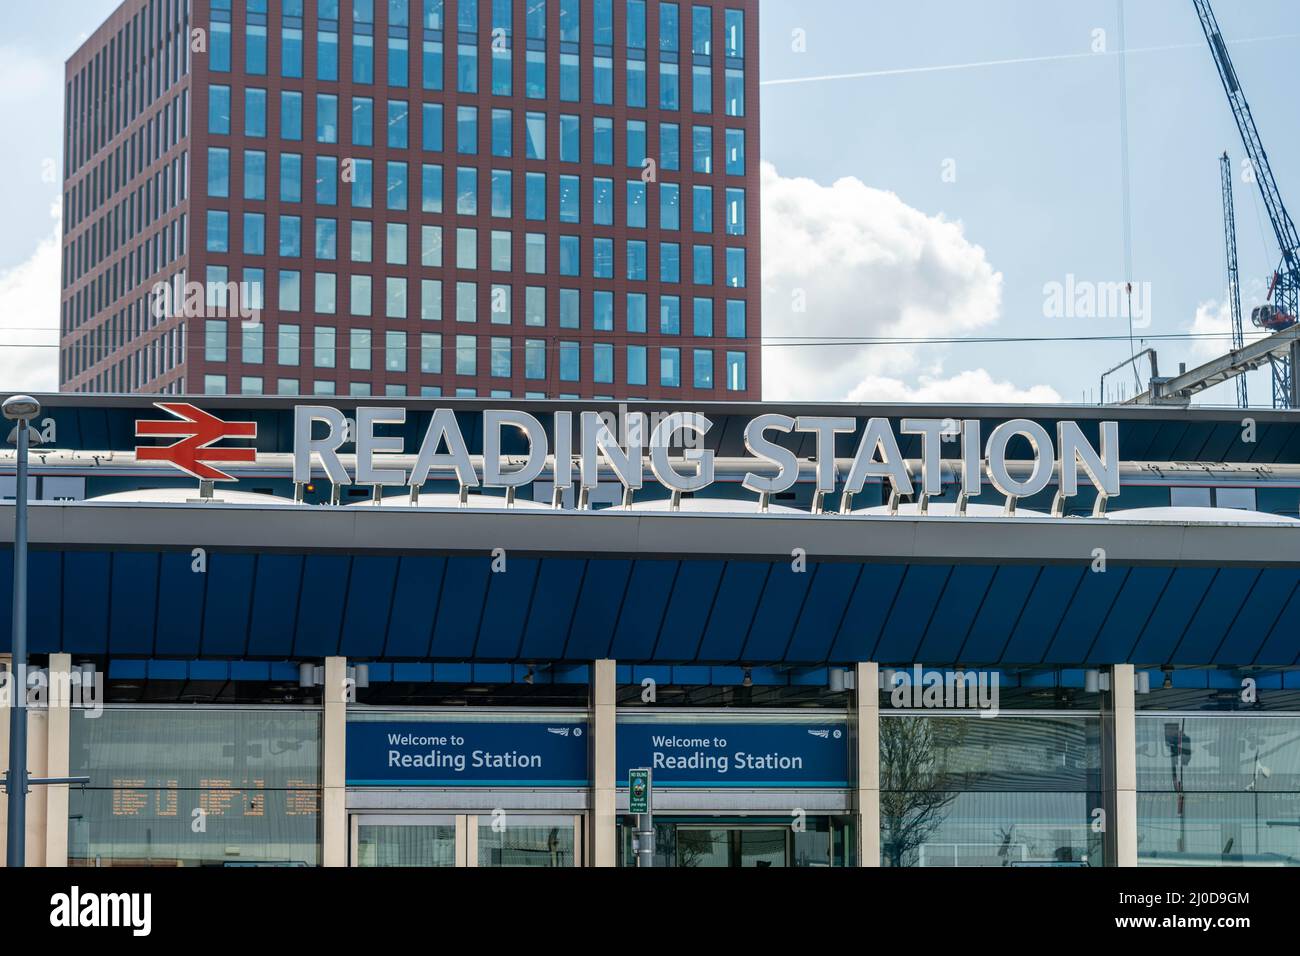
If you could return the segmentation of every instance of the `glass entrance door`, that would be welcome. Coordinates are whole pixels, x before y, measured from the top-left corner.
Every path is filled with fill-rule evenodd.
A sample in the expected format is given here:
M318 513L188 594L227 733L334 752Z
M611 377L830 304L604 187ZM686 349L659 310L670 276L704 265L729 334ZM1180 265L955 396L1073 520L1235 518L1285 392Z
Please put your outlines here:
M582 815L544 815L498 811L491 814L359 813L351 814L351 865L361 867L444 867L467 866L498 867L568 867L580 865L582 852Z
M714 827L685 825L676 827L677 866L692 867L784 867L789 865L789 827L759 826Z
M459 844L457 820L454 816L438 816L407 814L376 815L359 814L352 816L352 865L360 867L455 867L463 857L463 853L457 854Z

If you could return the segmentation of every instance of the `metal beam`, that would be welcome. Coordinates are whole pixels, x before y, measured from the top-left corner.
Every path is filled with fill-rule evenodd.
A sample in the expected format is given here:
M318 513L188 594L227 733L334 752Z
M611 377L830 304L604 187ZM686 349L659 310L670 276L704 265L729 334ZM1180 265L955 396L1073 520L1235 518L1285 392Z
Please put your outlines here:
M1195 368L1168 379L1153 379L1152 388L1120 404L1141 405L1161 404L1187 406L1195 394L1269 363L1271 358L1288 356L1295 345L1300 342L1300 325L1296 325L1217 357Z

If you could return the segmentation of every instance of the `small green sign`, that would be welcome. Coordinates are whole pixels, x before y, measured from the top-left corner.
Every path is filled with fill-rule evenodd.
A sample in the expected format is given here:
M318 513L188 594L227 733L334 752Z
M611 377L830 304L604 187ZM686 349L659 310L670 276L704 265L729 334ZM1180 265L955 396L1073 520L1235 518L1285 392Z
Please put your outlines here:
M630 769L629 774L629 812L635 814L650 813L651 774L649 769Z

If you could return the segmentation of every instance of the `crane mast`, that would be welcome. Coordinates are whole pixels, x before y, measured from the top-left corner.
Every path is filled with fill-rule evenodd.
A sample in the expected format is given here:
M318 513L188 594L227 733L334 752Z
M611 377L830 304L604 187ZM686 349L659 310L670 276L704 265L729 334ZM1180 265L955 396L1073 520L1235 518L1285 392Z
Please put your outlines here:
M1232 164L1226 150L1220 160L1224 225L1227 280L1227 293L1232 325L1232 348L1239 351L1244 345L1244 333L1241 310L1232 178ZM1245 409L1249 405L1246 375L1236 375L1236 386L1238 406Z
M1217 69L1280 250L1281 260L1270 284L1269 303L1252 309L1252 323L1274 333L1294 325L1300 309L1300 235L1284 204L1253 116L1238 78L1209 0L1193 0L1204 33L1211 50ZM1300 407L1300 397L1296 393L1294 367L1300 355L1300 347L1293 346L1287 355L1270 357L1273 374L1273 406L1280 408Z

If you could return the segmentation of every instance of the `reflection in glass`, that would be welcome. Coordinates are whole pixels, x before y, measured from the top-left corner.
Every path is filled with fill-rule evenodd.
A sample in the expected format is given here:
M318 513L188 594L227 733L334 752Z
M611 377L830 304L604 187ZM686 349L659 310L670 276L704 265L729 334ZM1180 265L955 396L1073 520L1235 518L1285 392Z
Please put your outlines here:
M1163 715L1137 718L1138 850L1140 865L1300 865L1300 717Z
M881 838L882 866L1009 866L1026 864L1102 865L1102 834L1092 832L1092 810L1101 807L1099 718L1055 714L984 719L974 716L884 716L881 721Z

